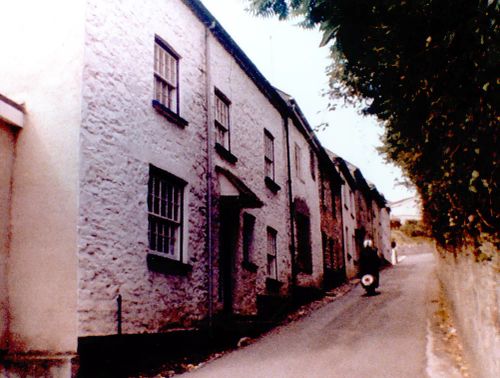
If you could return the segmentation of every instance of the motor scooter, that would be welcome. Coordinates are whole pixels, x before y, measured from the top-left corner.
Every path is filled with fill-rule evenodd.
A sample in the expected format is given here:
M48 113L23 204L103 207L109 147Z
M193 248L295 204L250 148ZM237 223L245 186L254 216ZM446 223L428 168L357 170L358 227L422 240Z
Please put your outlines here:
M365 289L367 294L370 295L375 295L376 293L376 280L374 276L374 275L367 273L368 274L364 274L361 278L361 284L364 289Z

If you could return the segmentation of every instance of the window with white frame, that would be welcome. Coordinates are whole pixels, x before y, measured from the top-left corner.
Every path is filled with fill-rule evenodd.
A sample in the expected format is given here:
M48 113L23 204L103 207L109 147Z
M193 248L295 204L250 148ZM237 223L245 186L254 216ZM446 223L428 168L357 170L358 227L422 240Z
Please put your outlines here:
M274 154L274 138L270 132L264 129L264 140L265 154L264 158L265 162L265 175L275 181L275 177Z
M277 231L271 227L267 227L267 273L268 277L276 280L278 279L277 272L278 274L277 263Z
M148 230L149 248L151 253L177 260L182 261L183 250L182 249L183 239L183 201L185 182L169 173L151 165L150 166L148 189Z
M295 159L295 163L296 175L298 178L302 178L302 164L301 160L302 158L301 153L301 149L299 145L297 144L295 144L294 155Z
M179 58L160 38L156 37L155 39L154 60L154 99L173 112L179 114L178 101L178 62Z
M215 120L214 118L216 133L216 143L223 147L228 151L230 151L230 102L228 98L219 90L215 88Z

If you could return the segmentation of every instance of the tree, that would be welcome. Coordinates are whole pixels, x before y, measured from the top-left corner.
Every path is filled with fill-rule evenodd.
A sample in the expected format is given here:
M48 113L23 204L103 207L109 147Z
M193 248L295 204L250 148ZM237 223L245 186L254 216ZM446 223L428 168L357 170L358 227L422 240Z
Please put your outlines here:
M282 19L294 16L301 17L303 27L318 27L323 33L323 45L329 44L333 63L330 73L330 95L369 100L364 112L377 116L385 125L384 145L382 149L387 159L399 165L414 184L422 198L425 219L438 242L448 247L474 243L478 246L484 238L499 243L498 142L499 67L499 0L332 0L251 0L252 8L257 14L268 16L276 15Z

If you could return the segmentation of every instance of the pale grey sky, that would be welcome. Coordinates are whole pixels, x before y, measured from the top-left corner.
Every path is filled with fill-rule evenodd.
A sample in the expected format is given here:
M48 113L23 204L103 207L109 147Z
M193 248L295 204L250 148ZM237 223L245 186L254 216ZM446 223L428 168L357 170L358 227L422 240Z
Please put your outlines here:
M276 19L265 19L255 17L244 11L248 3L244 0L201 0L271 83L294 97L313 127L327 121L329 126L326 130L319 132L318 136L323 145L360 168L366 178L376 184L379 191L385 195L388 200L393 201L405 198L415 194L396 183L402 176L399 169L384 162L382 157L374 149L380 145L380 136L384 131L375 118L361 117L354 108L339 108L333 112L326 111L327 99L320 95L327 86L326 68L330 62L327 47L320 48L321 34L315 30L306 30L295 25L298 22L281 22Z

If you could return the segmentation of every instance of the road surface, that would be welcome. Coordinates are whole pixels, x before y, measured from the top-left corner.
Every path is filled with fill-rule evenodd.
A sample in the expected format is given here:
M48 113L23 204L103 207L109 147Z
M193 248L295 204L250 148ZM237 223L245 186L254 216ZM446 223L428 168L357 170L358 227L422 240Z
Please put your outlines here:
M209 363L195 371L181 375L187 378L248 378L317 378L339 377L343 378L380 377L392 378L451 377L456 375L443 373L431 374L430 365L438 366L429 356L428 319L432 301L437 289L437 281L434 275L434 257L430 251L423 249L419 253L407 256L399 265L383 271L381 277L380 295L367 298L359 285L346 295L318 310L309 316L287 326L278 329L252 344Z

